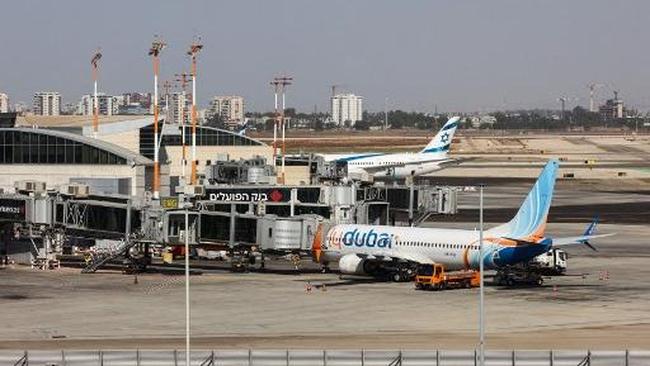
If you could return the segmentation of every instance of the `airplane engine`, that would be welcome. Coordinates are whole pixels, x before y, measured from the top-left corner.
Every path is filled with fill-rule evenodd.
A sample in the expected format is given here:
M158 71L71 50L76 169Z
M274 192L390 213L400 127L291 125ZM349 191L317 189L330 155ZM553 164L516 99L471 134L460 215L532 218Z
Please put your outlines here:
M344 274L361 275L373 275L378 270L378 265L374 262L369 260L365 260L361 258L354 254L347 254L340 258L339 263L339 268L340 272Z

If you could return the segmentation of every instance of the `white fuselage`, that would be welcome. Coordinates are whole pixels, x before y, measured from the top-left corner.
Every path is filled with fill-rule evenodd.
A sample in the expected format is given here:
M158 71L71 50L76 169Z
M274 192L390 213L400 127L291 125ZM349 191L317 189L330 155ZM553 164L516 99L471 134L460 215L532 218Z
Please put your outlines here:
M341 159L347 161L348 173L354 173L367 171L375 177L392 177L403 178L409 176L416 176L436 171L441 169L440 163L449 160L446 154L430 153L397 153L393 154L363 154L347 156L342 156L332 159L327 155L326 160L334 160Z
M479 231L448 229L439 229L359 225L338 225L329 230L325 238L323 248L323 255L329 260L335 260L347 254L353 254L373 258L410 258L414 261L422 263L436 263L445 265L447 269L475 268L479 267ZM484 242L484 254L494 252L498 245Z

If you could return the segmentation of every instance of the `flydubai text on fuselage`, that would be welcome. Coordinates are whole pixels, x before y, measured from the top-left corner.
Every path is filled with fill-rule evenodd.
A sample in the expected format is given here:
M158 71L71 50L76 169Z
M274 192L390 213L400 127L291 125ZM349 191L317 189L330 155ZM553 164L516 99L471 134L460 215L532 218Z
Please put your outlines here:
M403 178L409 176L415 176L432 172L442 168L442 163L451 161L448 154L454 134L458 126L460 117L453 117L447 121L436 135L424 149L417 153L397 153L393 154L373 153L342 155L323 155L327 161L335 161L347 163L349 173L365 171L375 177L384 177Z
M360 225L336 225L327 232L315 237L313 248L314 256L319 262L326 263L339 260L339 268L344 273L354 273L361 274L371 268L375 268L383 262L399 260L412 263L429 264L435 263L444 265L448 270L461 269L478 269L480 264L479 230L469 230ZM483 262L486 269L491 269L523 262L548 251L555 246L575 244L588 244L589 239L605 235L593 235L592 225L582 236L567 238L552 238L545 236L546 221L551 203L558 164L557 160L551 160L546 165L516 215L510 222L484 231L483 248Z

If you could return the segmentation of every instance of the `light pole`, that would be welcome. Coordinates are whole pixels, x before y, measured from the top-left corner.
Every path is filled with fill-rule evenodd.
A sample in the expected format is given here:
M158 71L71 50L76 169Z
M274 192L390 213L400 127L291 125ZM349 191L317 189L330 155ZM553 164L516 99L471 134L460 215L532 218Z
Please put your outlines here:
M387 130L388 126L388 113L387 109L388 103L388 97L385 97L384 104L384 130Z
M191 184L193 185L197 184L197 167L196 144L197 120L197 112L196 108L197 98L196 94L197 58L197 54L202 50L203 46L200 42L200 36L197 41L193 41L187 54L191 59L192 96L191 122L192 140L192 148L191 152L192 156L191 175Z
M101 52L98 50L94 55L91 61L92 68L93 72L94 90L93 99L93 137L97 139L98 129L98 123L99 125L98 118L99 111L98 94L98 63L102 56Z
M190 231L189 224L189 202L184 202L185 214L185 236L184 240L185 248L185 339L186 343L185 348L186 348L185 355L185 365L190 366L190 282L189 259L189 235Z
M181 139L182 143L182 175L186 185L187 180L186 171L187 162L186 129L186 85L188 80L187 77L191 75L186 73L182 73L180 74L176 74L176 80L181 83L182 95L180 106L181 110L181 129L182 135Z
M148 53L152 57L154 74L154 111L153 109L154 117L154 166L153 189L153 198L157 200L159 199L160 191L160 177L159 154L160 147L159 144L159 123L158 119L159 115L158 98L158 85L159 63L159 55L166 45L163 40L156 36Z
M479 184L479 257L480 296L479 307L479 365L484 366L485 359L484 348L485 343L484 330L484 259L483 236L483 198L484 184Z

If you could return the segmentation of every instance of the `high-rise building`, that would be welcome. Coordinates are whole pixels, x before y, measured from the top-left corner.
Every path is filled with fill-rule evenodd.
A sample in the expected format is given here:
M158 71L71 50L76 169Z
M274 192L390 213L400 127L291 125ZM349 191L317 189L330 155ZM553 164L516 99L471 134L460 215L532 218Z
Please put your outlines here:
M98 101L98 111L99 115L111 115L118 114L119 110L119 106L115 97L101 93L99 93L97 97ZM94 95L84 95L81 99L78 109L78 113L84 115L93 115L94 99Z
M8 94L0 93L0 113L8 113L9 111L9 99L7 95Z
M340 126L343 126L347 121L351 127L354 126L355 122L362 120L363 114L363 105L362 107L363 97L352 94L338 94L331 97L331 115L334 122Z
M219 115L226 124L236 124L243 123L244 119L244 98L241 96L215 96L212 100L207 114L208 118L215 115Z
M38 92L34 94L33 103L33 113L36 115L51 116L55 116L60 115L61 101L61 97L60 93L56 92Z
M151 93L132 92L130 93L126 93L122 95L123 99L122 98L123 105L130 105L139 104L142 108L149 109L152 104L152 97Z
M177 92L169 94L168 104L169 102L169 112L168 110L169 117L167 122L172 123L181 124L183 121L183 116L186 124L189 124L191 120L191 105L188 105L188 99L185 94Z

